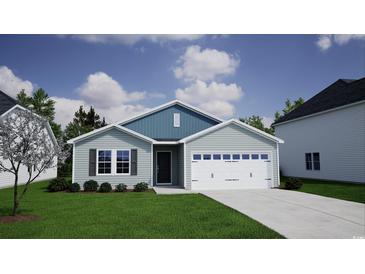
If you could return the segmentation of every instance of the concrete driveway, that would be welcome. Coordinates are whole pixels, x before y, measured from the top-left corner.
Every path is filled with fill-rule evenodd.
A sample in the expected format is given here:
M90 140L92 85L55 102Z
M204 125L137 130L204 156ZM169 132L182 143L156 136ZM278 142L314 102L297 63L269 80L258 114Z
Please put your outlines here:
M254 219L269 227L288 238L329 238L333 239L344 238L354 238L365 237L365 205L363 204L293 191L274 189L266 189L264 190L231 190L209 191L202 191L201 193Z

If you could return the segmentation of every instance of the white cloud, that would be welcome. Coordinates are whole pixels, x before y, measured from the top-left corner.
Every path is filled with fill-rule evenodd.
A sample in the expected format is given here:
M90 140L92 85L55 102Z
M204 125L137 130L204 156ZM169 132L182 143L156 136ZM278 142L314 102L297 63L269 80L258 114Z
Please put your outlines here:
M330 36L328 35L320 35L318 38L318 39L316 43L319 48L323 51L325 51L331 47L332 45L332 41Z
M234 115L235 109L232 102L239 100L243 96L243 92L241 88L235 84L228 84L213 82L209 84L199 80L198 80L186 88L176 90L176 98L183 101L191 104L196 105L206 111L221 117L228 117Z
M119 35L115 34L111 35L97 34L89 34L85 35L63 35L60 37L68 37L70 36L77 39L92 43L102 43L106 44L109 43L114 44L133 45L139 42L143 41L147 41L155 43L164 43L170 41L193 41L201 38L205 35L193 34L150 34L152 35L144 34L121 34Z
M176 78L180 79L184 79L186 81L191 81L198 80L207 81L214 80L218 76L231 75L235 73L237 67L239 66L240 60L232 55L224 51L219 51L215 49L209 49L209 48L202 50L198 45L194 45L187 48L184 54L179 58L178 62L180 65L174 69L174 73Z
M365 34L336 34L334 35L319 35L318 39L316 43L319 48L323 51L327 50L335 43L341 46L346 44L353 40L365 40Z
M63 128L73 119L74 113L78 110L81 105L87 110L92 106L88 104L85 101L77 99L72 99L56 97L52 97L50 98L56 102L55 107L56 114L55 119L56 122L61 124ZM95 107L96 112L102 117L105 117L107 123L111 123L128 118L135 115L147 110L143 105L138 104L136 105L123 105L106 108Z
M80 98L90 105L97 107L104 108L118 106L124 103L141 100L145 98L147 92L128 92L115 80L104 72L96 72L96 73L89 75L86 82L80 86L77 90L80 95Z
M262 121L263 121L264 126L268 128L270 128L271 124L274 122L274 118L272 117L266 117L264 116Z
M15 98L18 93L23 89L25 90L26 94L30 95L32 93L33 89L33 85L30 81L26 80L23 80L15 75L12 70L5 66L0 66L0 90L1 90L10 96L14 97Z

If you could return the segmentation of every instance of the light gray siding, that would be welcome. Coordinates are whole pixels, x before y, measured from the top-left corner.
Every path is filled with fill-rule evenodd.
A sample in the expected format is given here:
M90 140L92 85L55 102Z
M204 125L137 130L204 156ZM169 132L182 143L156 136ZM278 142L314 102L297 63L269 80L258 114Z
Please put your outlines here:
M121 183L132 186L140 182L145 182L151 185L152 184L151 163L152 159L151 144L148 142L132 136L117 129L113 128L107 131L77 142L74 146L74 177L73 181L79 183L81 187L86 180L92 179L98 181L99 183L108 182L114 185ZM127 175L103 175L89 176L89 149L137 149L138 161L137 172L137 176Z
M192 151L234 151L266 151L271 152L273 164L273 184L277 187L279 183L277 163L277 147L275 142L261 136L248 130L235 125L230 124L226 126L208 134L186 143L186 188L191 190L191 157Z
M154 185L156 185L157 179L156 166L157 152L160 151L170 151L172 156L172 185L178 185L178 170L179 172L178 165L178 147L175 145L154 145L154 152L153 169L154 177L153 175L154 181Z
M299 120L276 126L276 133L277 137L284 139L285 143L280 145L280 163L283 174L289 176L330 180L349 181L365 183L365 103L359 104ZM320 170L306 170L305 163L305 153L310 152L320 152Z
M178 149L178 183L180 186L184 186L184 144L179 144Z

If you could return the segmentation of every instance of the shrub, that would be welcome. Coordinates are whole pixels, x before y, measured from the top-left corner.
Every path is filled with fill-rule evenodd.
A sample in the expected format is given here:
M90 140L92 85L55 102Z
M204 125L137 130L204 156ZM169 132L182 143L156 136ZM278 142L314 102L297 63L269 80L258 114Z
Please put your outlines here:
M288 178L284 183L284 188L288 190L296 190L301 188L303 184L298 178Z
M80 190L80 185L78 183L75 183L71 184L70 188L70 192L79 192Z
M104 192L102 193L110 192L112 191L112 187L110 183L106 182L105 182L101 184L99 190L99 192Z
M148 188L148 184L144 182L139 182L141 183L137 183L134 187L134 191L137 192L143 192L147 190Z
M53 179L49 181L49 184L47 188L49 192L55 192L68 190L70 186L70 181L69 181L62 177L58 177L58 178Z
M97 182L93 180L87 180L89 181L85 181L84 186L83 184L84 191L89 192L93 192L97 191L98 187L99 186Z
M123 192L127 191L127 185L126 185L122 183L120 184L118 184L115 189L116 192Z

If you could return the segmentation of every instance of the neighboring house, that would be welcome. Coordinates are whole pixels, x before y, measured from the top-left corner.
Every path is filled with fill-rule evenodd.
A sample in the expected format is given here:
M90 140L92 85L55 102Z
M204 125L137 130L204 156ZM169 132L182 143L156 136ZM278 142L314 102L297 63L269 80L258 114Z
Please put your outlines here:
M283 175L297 177L365 183L365 78L357 80L348 80L340 79L313 97L296 109L281 118L274 124L276 136L285 139L285 144L280 146L280 167Z
M93 179L100 183L108 182L114 185L124 183L130 187L139 182L147 182L149 186L170 185L193 190L204 189L228 189L265 188L278 187L279 180L278 143L284 143L280 139L252 127L237 120L224 121L195 107L191 106L180 101L175 100L129 119L106 126L68 141L73 147L73 181L82 185L87 180Z
M11 115L15 109L20 109L26 111L31 111L18 104L16 100L4 93L4 92L0 91L0 119L7 115ZM14 184L14 174L7 172L0 172L0 188L4 187L13 186ZM57 177L57 166L46 170L38 176L35 182L43 180ZM19 172L19 184L23 184L27 181L28 177L28 170L26 166L21 166ZM50 137L54 143L57 143L50 126L47 123L47 128Z

